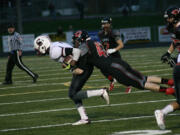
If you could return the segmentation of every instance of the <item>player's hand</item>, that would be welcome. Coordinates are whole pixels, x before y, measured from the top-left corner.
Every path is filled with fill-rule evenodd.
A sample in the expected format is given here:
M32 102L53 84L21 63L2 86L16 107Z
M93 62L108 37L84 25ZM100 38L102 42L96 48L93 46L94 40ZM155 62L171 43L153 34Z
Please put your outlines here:
M171 53L167 52L161 56L161 60L163 63L168 62L169 57L170 59L170 54Z
M111 54L117 51L116 50L115 48L113 49L109 49L107 50L107 54Z
M72 68L72 66L71 65L66 63L62 63L62 67L66 70L71 70Z
M20 49L18 52L19 57L20 56L22 56L22 51Z
M73 70L73 74L79 75L83 73L85 71L81 70L83 69L77 68Z

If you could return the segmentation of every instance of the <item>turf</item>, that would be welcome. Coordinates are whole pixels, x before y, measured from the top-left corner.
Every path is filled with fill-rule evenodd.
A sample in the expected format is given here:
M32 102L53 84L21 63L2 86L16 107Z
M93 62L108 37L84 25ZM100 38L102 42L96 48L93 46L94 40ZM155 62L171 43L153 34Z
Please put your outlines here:
M31 56L26 56L22 59L26 65L40 76L37 83L33 85L31 78L24 72L23 72L17 68L14 69L13 76L13 85L3 86L5 85L0 85L0 135L80 135L110 135L115 132L119 132L137 130L157 130L160 132L158 127L157 127L153 113L155 109L160 109L175 99L173 96L168 96L162 93L157 93L144 90L144 91L133 88L131 93L127 94L125 92L126 87L116 83L115 87L111 93L110 91L110 97L111 105L107 106L101 98L95 97L84 100L84 106L87 107L87 113L92 122L92 124L80 126L71 126L71 123L79 120L79 116L72 101L68 97L68 89L71 79L71 73L62 69L60 64L56 63L48 58L48 56L43 57ZM172 77L172 68L165 64L161 64L160 57L168 48L158 47L156 48L127 49L121 51L124 60L125 60L136 69L147 75L153 75L170 78ZM109 81L102 76L98 69L95 69L93 74L84 87L83 90L101 88L109 85ZM172 133L167 133L167 135L176 134L180 133L178 111L166 117L166 122L167 130L171 130ZM2 58L0 61L0 81L3 81L5 74L6 62L7 58Z

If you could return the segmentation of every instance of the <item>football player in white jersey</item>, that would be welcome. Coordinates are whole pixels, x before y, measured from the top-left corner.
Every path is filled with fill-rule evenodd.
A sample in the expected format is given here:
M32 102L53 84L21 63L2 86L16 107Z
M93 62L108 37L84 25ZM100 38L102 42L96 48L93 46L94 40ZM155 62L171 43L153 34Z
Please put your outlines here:
M73 100L76 105L78 112L81 118L80 120L72 124L73 125L77 125L88 124L91 122L90 121L86 113L82 103L82 99L85 99L91 97L97 96L101 97L105 100L108 105L109 103L109 96L106 88L95 90L80 91L92 73L93 69L93 67L88 65L81 68L83 69L77 68L74 66L76 65L78 60L82 54L81 53L80 49L76 48L74 48L70 45L68 43L62 42L51 42L51 40L46 36L38 36L34 41L34 48L41 54L47 54L49 53L51 59L52 59L58 62L65 64L65 67L69 69L72 69L74 74L73 75L71 83L69 90L69 97ZM69 55L73 56L72 57L72 60L66 60Z

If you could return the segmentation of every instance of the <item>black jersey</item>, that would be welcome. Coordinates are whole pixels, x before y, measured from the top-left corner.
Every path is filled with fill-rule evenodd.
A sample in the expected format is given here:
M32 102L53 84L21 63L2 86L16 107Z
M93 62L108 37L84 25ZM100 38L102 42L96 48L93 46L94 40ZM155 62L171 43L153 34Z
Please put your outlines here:
M105 50L113 48L116 48L118 45L116 41L120 39L121 41L120 34L118 31L111 30L107 33L103 30L99 32L98 35L103 46L104 46ZM120 55L119 51L116 51L116 52L111 55L115 57L120 57Z
M171 37L173 41L173 45L175 49L176 47L180 53L180 25L176 26L178 27L172 28L170 32L172 32L172 36Z
M108 73L108 75L112 75L118 82L128 86L133 86L137 88L144 89L144 82L146 81L146 77L141 74L135 70L131 68L131 66L127 63L121 59L117 58L114 58L110 56L106 55L106 53L102 45L98 42L91 40L86 41L88 49L87 63L100 69L102 73Z
M111 57L109 57L106 53L106 52L103 47L101 43L91 40L89 40L87 41L88 53L88 63L92 64L98 68L102 69L100 68L104 67L104 69L108 69L110 64L112 63L111 61Z

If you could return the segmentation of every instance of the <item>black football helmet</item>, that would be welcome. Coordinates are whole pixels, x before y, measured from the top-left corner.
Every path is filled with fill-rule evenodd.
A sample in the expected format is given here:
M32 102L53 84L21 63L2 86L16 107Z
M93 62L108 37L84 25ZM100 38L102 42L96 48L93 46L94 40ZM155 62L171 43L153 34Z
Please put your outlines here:
M165 12L164 17L165 19L170 18L174 18L173 24L174 23L175 23L180 20L180 8L176 7L172 7L168 8Z
M101 24L109 23L110 25L112 23L112 19L110 17L106 17L101 20Z
M73 35L72 40L73 38L73 42L75 42L75 40L79 41L80 42L85 42L88 37L89 39L89 35L88 32L83 30L78 30L80 31L76 31Z

